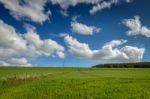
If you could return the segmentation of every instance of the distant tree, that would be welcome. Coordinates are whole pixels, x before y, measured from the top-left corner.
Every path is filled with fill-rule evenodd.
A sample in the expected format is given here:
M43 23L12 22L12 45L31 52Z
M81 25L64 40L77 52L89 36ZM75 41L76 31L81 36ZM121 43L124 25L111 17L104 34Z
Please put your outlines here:
M150 62L140 62L138 63L123 63L109 64L99 64L95 66L92 67L103 68L150 68Z

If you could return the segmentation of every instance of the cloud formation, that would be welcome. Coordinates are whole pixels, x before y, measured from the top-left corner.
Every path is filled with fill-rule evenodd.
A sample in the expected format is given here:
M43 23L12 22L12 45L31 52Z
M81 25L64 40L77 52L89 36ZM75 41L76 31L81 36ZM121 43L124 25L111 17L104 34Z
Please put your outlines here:
M140 16L134 16L134 18L128 19L124 19L122 22L122 23L131 30L127 31L127 35L131 36L140 35L147 37L150 37L150 28L147 27L142 25L141 21L140 20Z
M49 9L45 9L46 4L48 3L52 3L54 5L58 4L64 10L60 10L60 12L61 14L66 16L68 15L67 10L70 6L75 6L82 3L83 4L90 4L94 6L88 11L92 14L96 13L98 11L102 10L106 8L110 8L113 6L111 5L116 5L120 3L121 2L126 2L128 3L132 1L130 0L107 0L109 1L101 0L0 0L0 4L1 3L3 4L5 8L9 10L11 15L18 20L29 20L34 22L41 23L41 24L47 20L49 20L49 16L52 15L51 10Z
M91 50L88 44L79 42L78 40L68 35L63 37L65 38L64 39L68 46L69 50L69 52L73 55L82 59L87 59L103 61L112 62L137 62L142 60L143 59L144 51L145 53L145 48L140 48L132 46L127 46L129 45L123 46L121 49L120 46L121 46L127 42L127 40L113 40L109 42L104 44L101 49L95 50Z
M75 5L83 3L88 4L94 4L102 0L49 0L53 3L51 4L59 4L62 9L66 9L70 6L77 6Z
M100 28L93 26L89 26L85 24L77 22L75 18L74 21L71 22L71 27L73 32L84 35L92 35L92 34L100 32Z
M46 13L44 10L45 10L44 8L45 4L46 6L47 0L0 0L0 4L1 3L3 4L5 8L9 10L11 15L15 18L19 20L22 19L30 20L34 22L42 23L48 19L49 19L49 15L51 15L51 11L49 9Z
M33 58L41 56L57 56L61 58L63 58L65 57L64 52L64 47L58 44L57 42L50 39L48 39L44 40L40 39L39 35L37 34L33 28L26 26L27 30L27 33L21 34L16 32L14 27L11 26L5 23L1 20L0 21L0 65L16 65L29 66L32 64L28 63L30 58Z
M91 13L89 14L93 14L97 12L98 11L102 10L106 8L110 8L114 3L114 5L118 3L118 0L112 0L108 1L103 1L99 3L97 3L94 7L93 5L92 10L91 8L89 12Z
M100 2L95 4L92 8L92 10L91 8L89 12L91 13L89 14L93 14L104 9L109 8L110 8L114 5L116 5L122 2L130 3L132 1L130 0L108 0L110 1L101 0Z

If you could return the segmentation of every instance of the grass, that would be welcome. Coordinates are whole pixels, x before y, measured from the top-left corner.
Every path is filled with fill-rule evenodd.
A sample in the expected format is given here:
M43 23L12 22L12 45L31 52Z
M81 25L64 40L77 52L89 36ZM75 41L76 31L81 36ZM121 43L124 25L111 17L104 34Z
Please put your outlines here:
M136 68L82 68L21 68L1 67L0 70L0 99L150 99L150 69Z

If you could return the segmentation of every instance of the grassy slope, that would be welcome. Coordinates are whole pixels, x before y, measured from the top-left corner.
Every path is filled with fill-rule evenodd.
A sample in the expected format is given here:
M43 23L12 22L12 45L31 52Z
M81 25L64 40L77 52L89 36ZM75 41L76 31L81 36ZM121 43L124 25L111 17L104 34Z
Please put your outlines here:
M150 69L141 69L143 68L135 69L130 68L128 69L124 68L120 69L119 68L115 69L97 68L89 68L85 69L67 68L66 69L60 68L0 68L0 99L54 99L149 99L150 95ZM47 73L51 73L45 77L29 79L19 79L13 78L13 76L11 75L22 75L26 74L35 75L35 74L40 75L45 74ZM12 78L7 78L11 76Z

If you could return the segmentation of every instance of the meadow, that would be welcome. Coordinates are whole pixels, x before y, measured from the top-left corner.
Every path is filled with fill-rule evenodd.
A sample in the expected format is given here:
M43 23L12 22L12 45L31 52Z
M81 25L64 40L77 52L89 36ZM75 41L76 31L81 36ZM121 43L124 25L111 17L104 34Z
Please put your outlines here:
M0 67L0 99L150 99L150 69L146 68L61 68L31 67L27 68L23 67Z

